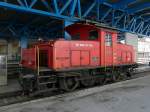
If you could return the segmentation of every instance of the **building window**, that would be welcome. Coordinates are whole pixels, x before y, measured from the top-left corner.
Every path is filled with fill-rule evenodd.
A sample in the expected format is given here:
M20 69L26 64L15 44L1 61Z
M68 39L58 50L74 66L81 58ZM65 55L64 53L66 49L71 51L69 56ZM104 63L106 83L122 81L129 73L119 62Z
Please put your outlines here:
M108 46L112 46L112 34L108 33L106 33L105 38L105 45Z
M97 40L98 38L98 31L96 30L92 30L94 31L90 31L89 34L89 40Z

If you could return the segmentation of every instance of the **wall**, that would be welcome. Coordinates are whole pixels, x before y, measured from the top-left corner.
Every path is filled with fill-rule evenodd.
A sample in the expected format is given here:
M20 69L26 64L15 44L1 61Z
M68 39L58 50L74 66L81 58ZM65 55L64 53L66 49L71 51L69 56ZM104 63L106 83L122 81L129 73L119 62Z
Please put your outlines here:
M12 40L8 42L8 41L1 39L0 40L0 54L6 54L8 58L8 60L15 60L18 56L20 53L19 41L15 40Z
M0 39L0 54L7 54L7 41L2 39Z
M0 86L8 84L7 83L7 72L6 65L7 61L6 63L7 59L6 61L7 57L6 59L7 55L6 57L7 51L7 41L2 39L0 39Z
M135 60L137 63L137 59L138 45L138 35L130 33L126 33L125 36L125 43L129 45L132 45L134 47L135 51Z
M19 41L10 41L12 42L8 42L8 60L17 60L18 57L20 53Z
M148 64L150 61L150 38L139 38L138 41L138 61L136 62L143 64Z
M0 53L0 86L8 84L7 83L7 56L5 55L1 55Z

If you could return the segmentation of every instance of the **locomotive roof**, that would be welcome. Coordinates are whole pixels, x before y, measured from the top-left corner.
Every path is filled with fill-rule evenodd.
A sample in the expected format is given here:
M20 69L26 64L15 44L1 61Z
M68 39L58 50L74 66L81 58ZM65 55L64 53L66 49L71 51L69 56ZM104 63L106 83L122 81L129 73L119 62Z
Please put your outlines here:
M74 23L76 24L72 24L66 27L65 29L68 33L75 29L87 27L85 28L88 28L88 30L94 30L99 29L106 30L110 32L116 32L117 34L117 30L110 27L100 25L87 23Z

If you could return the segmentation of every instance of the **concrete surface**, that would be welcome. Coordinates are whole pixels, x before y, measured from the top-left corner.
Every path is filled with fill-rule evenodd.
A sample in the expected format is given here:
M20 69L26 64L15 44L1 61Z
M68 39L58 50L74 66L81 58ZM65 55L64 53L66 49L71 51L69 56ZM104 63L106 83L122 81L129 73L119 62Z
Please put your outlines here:
M17 79L9 79L8 82L8 84L4 86L0 86L0 96L2 94L16 92L21 90L21 88L19 84ZM140 67L136 69L137 74L138 72L149 71L150 70L150 66L140 66Z
M8 79L8 84L4 86L0 86L0 95L3 94L14 92L20 91L21 89L21 88L19 84L18 80L14 79L10 79L9 81Z
M146 65L142 66L138 66L140 67L136 68L136 72L140 72L149 71L150 70L150 66Z
M52 97L37 100L24 103L20 104L10 105L11 106L0 107L0 112L150 112L150 99L149 101L150 95L150 76L146 76L140 78L122 82L117 83L100 87L97 87L89 89L78 91L73 93L69 93L64 95L60 95Z
M138 54L137 56L138 52L138 35L130 33L125 33L125 43L128 45L132 45L135 51L135 62L137 62L138 58Z

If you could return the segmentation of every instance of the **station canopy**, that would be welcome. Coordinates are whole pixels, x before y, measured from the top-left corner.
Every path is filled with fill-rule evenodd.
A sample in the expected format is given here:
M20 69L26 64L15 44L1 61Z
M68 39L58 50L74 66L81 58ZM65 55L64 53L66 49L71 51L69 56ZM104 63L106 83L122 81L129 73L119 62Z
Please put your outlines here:
M137 34L143 36L150 36L150 0L0 0L0 37L10 37L12 36L17 38L23 36L45 36L55 38L57 32L58 34L57 37L64 35L60 32L57 31L63 31L64 23L63 21L69 21L73 22L82 21L87 21L98 24L102 24L109 27L112 27L122 32L129 32Z

